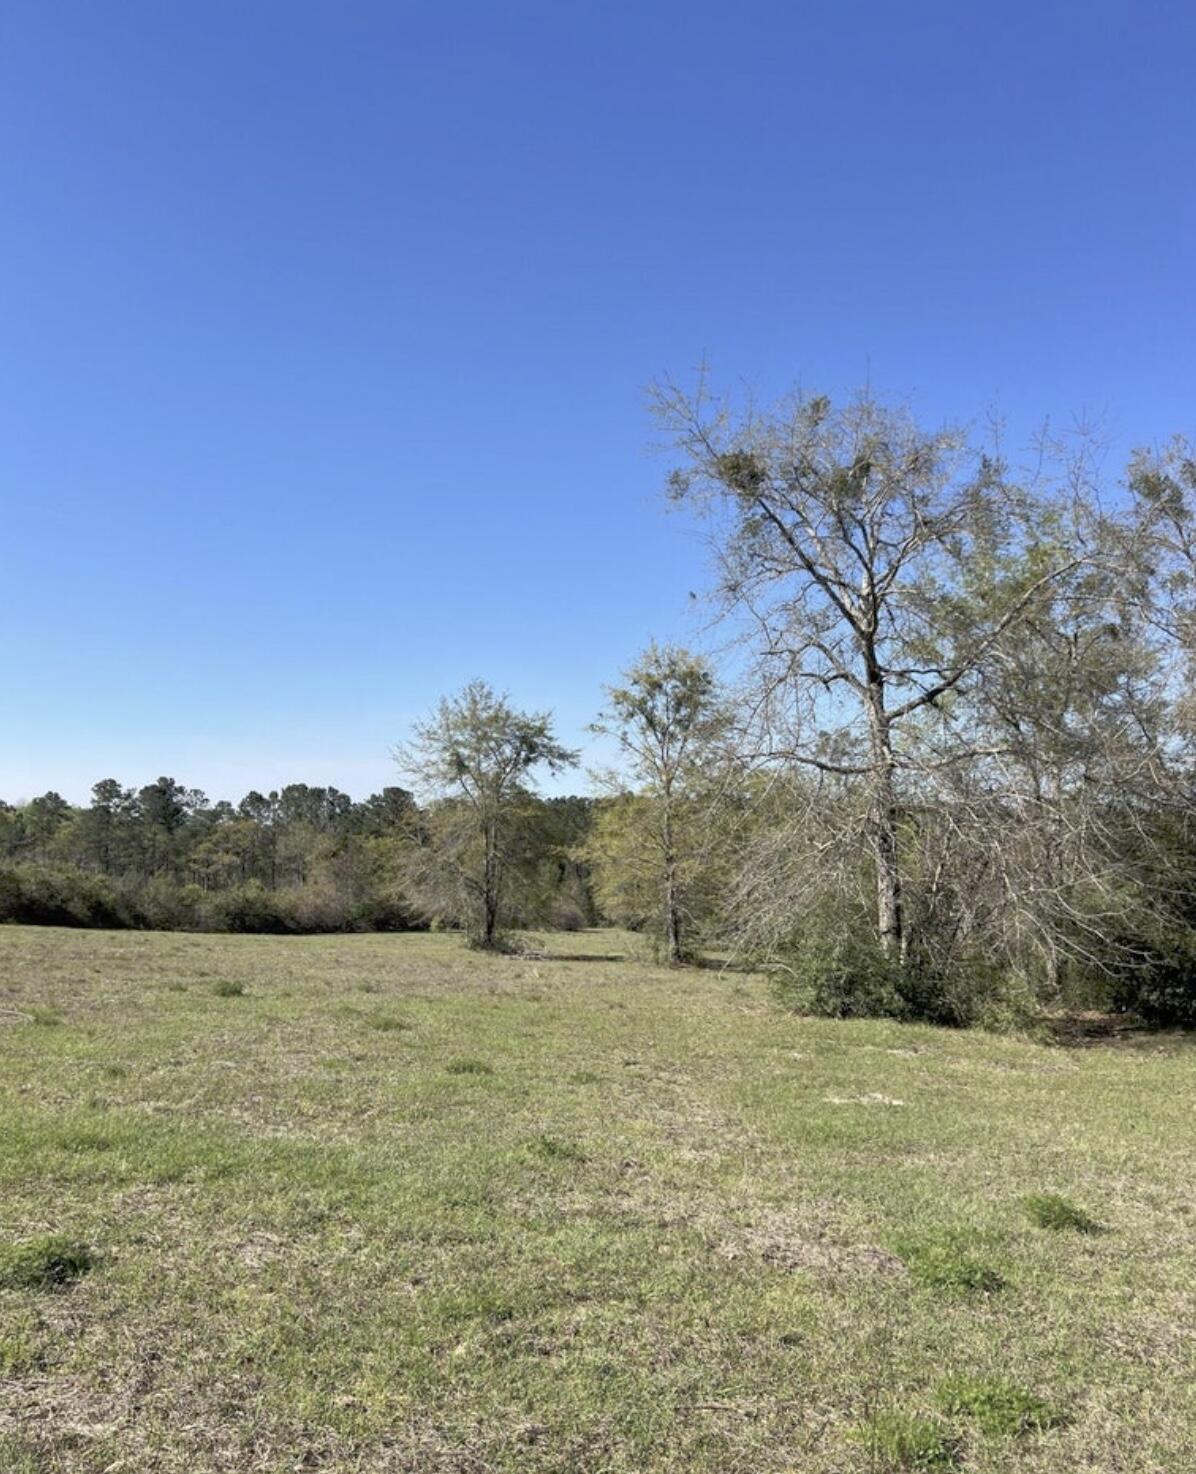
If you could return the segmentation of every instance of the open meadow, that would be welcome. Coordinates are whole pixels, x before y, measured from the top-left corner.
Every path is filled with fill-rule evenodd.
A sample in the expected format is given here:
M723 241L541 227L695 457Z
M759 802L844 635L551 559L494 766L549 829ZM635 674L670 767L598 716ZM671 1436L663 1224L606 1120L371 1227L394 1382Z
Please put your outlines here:
M0 1469L6 1474L196 1474L200 1471L441 1471L445 1474L711 1474L957 1468L974 1471L1187 1471L1196 1464L1196 1052L1181 1035L1139 1035L1079 1048L892 1023L810 1020L779 1013L759 977L650 965L627 934L606 930L536 939L543 956L481 956L450 934L282 938L94 932L0 927Z

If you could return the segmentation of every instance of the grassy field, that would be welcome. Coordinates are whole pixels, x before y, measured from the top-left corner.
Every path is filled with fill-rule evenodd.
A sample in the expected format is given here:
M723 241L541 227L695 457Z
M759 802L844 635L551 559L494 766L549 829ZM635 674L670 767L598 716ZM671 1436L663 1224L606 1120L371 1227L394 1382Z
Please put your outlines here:
M545 939L546 958L484 958L451 937L248 938L0 928L0 1468L5 1474L310 1470L552 1474L913 1469L1172 1471L1196 1470L1196 1050L1177 1037L1139 1037L1084 1050L890 1024L802 1020L777 1014L760 980L712 971L655 969L617 932ZM91 1251L75 1261L47 1233Z

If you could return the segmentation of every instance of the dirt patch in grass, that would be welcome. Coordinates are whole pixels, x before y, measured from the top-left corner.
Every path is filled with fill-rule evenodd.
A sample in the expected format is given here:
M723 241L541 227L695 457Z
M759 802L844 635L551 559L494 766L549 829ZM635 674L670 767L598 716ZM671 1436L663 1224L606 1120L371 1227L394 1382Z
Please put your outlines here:
M903 1277L908 1272L902 1260L879 1245L844 1241L820 1230L817 1222L799 1226L792 1217L767 1209L761 1209L737 1221L723 1220L720 1225L721 1234L714 1246L714 1251L720 1259L733 1264L762 1264L776 1270L826 1275L875 1275Z

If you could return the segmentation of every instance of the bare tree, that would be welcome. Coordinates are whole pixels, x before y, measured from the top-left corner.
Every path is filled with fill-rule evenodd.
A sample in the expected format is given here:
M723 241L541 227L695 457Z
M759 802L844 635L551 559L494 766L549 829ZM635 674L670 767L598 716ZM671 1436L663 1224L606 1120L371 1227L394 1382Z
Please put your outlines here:
M1009 484L999 460L973 453L958 430L923 431L903 412L886 409L866 395L836 409L827 398L797 395L765 413L751 407L741 414L709 397L702 383L693 395L666 383L654 391L654 410L684 459L670 480L673 496L704 508L715 520L724 608L748 617L758 660L758 708L767 756L782 756L828 775L859 778L866 784L878 941L887 956L905 955L898 789L902 773L925 771L927 750L906 740L930 712L939 717L937 764L959 760L962 751L945 741L953 707L970 681L1078 555L1037 536L1029 496Z
M440 803L424 821L422 850L414 857L410 879L417 896L458 895L464 900L471 928L482 947L492 948L497 944L504 903L504 881L518 838L520 810L530 794L534 770L542 767L554 773L577 762L577 755L555 740L550 713L521 713L484 681L474 680L455 696L442 699L432 717L415 725L411 741L397 749L397 760L423 794Z

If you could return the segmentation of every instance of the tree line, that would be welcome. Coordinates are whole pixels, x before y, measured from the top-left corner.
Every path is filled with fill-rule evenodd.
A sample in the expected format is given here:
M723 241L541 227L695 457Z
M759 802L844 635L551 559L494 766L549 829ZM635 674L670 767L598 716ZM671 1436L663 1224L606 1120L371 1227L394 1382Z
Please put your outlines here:
M666 382L654 389L653 408L676 455L668 494L705 523L716 570L710 597L724 633L718 663L682 648L649 646L610 688L594 726L616 755L588 798L544 799L536 779L575 765L546 712L522 712L480 680L444 700L397 752L404 783L356 805L335 790L297 786L223 806L163 779L136 792L100 783L90 808L74 810L52 794L0 815L0 915L16 915L20 887L117 878L144 924L252 926L271 916L277 930L446 924L494 948L511 928L613 922L645 932L673 964L710 950L767 970L792 1005L832 1014L889 1014L958 1024L1019 1018L1045 1007L1088 1003L1137 1008L1159 1022L1196 1023L1196 837L1193 833L1193 657L1196 653L1196 455L1184 440L1135 453L1124 473L1106 480L1092 445L1041 438L1026 469L1011 466L995 433L983 440L954 428L931 428L867 395L842 403L800 394L768 408L716 398L701 382L693 393Z
M465 925L468 919L447 892L439 898L419 884L419 854L439 831L437 808L421 808L410 791L396 784L357 803L336 788L297 783L265 794L253 790L238 803L211 801L203 792L164 777L137 789L107 778L94 785L90 804L74 807L53 791L17 807L0 800L0 920L61 925L286 933L406 929ZM510 889L510 921L579 928L595 921L582 864L569 858L589 819L587 799L535 799L535 842L530 831L531 810L523 814L525 863L519 867L519 897Z

